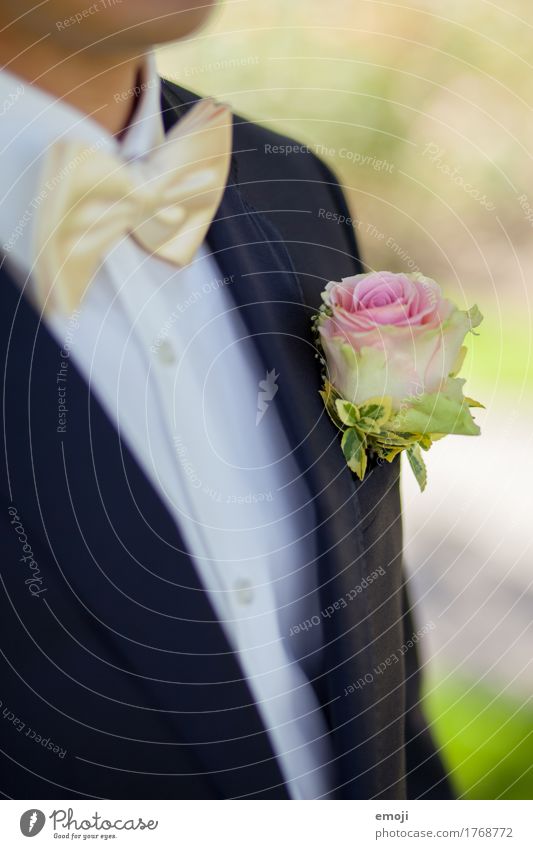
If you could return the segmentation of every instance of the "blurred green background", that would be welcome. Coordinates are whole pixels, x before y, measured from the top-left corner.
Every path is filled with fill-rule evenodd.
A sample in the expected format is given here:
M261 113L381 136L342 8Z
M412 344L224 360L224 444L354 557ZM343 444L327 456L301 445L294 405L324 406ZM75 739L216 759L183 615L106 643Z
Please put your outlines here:
M407 480L403 481L407 560L419 624L432 620L436 625L420 648L426 669L427 709L460 796L467 798L533 798L533 614L531 516L533 378L531 316L533 249L533 11L530 0L509 0L502 9L487 0L458 0L399 3L370 0L229 0L217 8L208 27L190 39L159 52L161 73L194 91L216 95L247 116L293 136L320 152L336 172L357 218L360 247L367 267L409 271L416 267L437 280L464 308L477 302L486 318L478 337L472 337L466 371L468 391L487 405L477 418L483 429L482 439L453 437L434 447L428 460L430 485L422 497Z

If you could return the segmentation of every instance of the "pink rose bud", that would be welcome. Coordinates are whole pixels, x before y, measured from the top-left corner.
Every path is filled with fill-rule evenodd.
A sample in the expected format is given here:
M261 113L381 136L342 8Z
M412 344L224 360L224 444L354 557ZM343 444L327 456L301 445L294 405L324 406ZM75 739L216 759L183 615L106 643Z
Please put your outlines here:
M340 282L329 282L324 294L325 303L331 308L332 316L321 315L318 326L327 365L327 377L344 399L359 405L371 398L391 397L394 410L398 410L407 399L439 391L450 376L458 370L463 352L462 346L465 335L478 322L477 313L461 311L450 301L443 298L440 288L436 282L420 274L396 274L389 272L375 272L345 278Z

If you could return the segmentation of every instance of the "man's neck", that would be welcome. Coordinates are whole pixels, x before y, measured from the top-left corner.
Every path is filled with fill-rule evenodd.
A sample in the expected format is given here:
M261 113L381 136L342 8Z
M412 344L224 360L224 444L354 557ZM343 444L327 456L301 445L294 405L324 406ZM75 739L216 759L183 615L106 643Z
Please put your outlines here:
M14 44L11 37L9 45L0 40L0 64L7 70L19 76L24 80L41 88L53 96L70 104L91 117L114 135L120 135L127 126L134 110L136 97L135 90L143 60L142 56L129 56L100 52L80 51L67 56L58 50L48 40L32 45Z

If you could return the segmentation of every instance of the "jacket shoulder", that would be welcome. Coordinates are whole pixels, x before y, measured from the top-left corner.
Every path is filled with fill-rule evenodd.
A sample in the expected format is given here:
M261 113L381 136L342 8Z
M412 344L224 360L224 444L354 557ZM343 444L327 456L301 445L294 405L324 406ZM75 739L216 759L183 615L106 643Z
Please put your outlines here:
M277 132L242 115L234 113L234 155L242 158L244 169L246 163L256 167L263 158L269 157L269 168L286 172L314 173L320 179L326 177L333 182L338 182L333 172L316 154L308 145L292 137ZM168 129L181 115L195 104L202 96L168 80L162 79L165 122ZM169 96L169 102L165 104L165 95ZM249 154L244 158L243 153Z
M344 192L335 173L307 144L236 115L234 154L236 161L236 180L241 191L255 208L267 214L287 239L295 244L301 240L300 251L310 257L308 243L330 249L327 260L337 268L337 275L346 276L362 271L356 238L357 220L349 209Z
M236 114L234 118L233 161L232 179L249 205L264 215L283 237L296 267L308 270L311 268L324 275L326 280L362 272L355 232L357 223L349 209L341 186L335 174L307 144ZM201 97L165 80L162 87L172 114L166 128L179 117L181 112L194 104Z

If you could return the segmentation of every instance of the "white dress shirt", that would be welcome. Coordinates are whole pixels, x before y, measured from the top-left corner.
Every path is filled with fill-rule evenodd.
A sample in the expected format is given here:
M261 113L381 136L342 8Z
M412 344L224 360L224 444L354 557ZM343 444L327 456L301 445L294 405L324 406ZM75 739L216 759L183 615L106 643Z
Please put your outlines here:
M225 279L205 243L189 266L180 269L149 255L129 237L111 249L91 283L75 316L52 313L44 319L55 338L76 364L171 513L251 688L292 798L324 798L332 788L331 752L324 718L309 680L320 668L321 630L319 623L290 637L291 627L320 614L314 559L314 514L311 496L299 476L277 411L275 395L258 416L259 381L267 378L231 296L232 278ZM131 125L119 143L88 116L4 71L0 72L0 103L10 103L0 127L0 244L17 279L31 299L32 237L34 222L43 201L39 181L43 152L59 138L74 138L131 159L145 155L161 137L160 85L152 55L147 58L143 90Z

